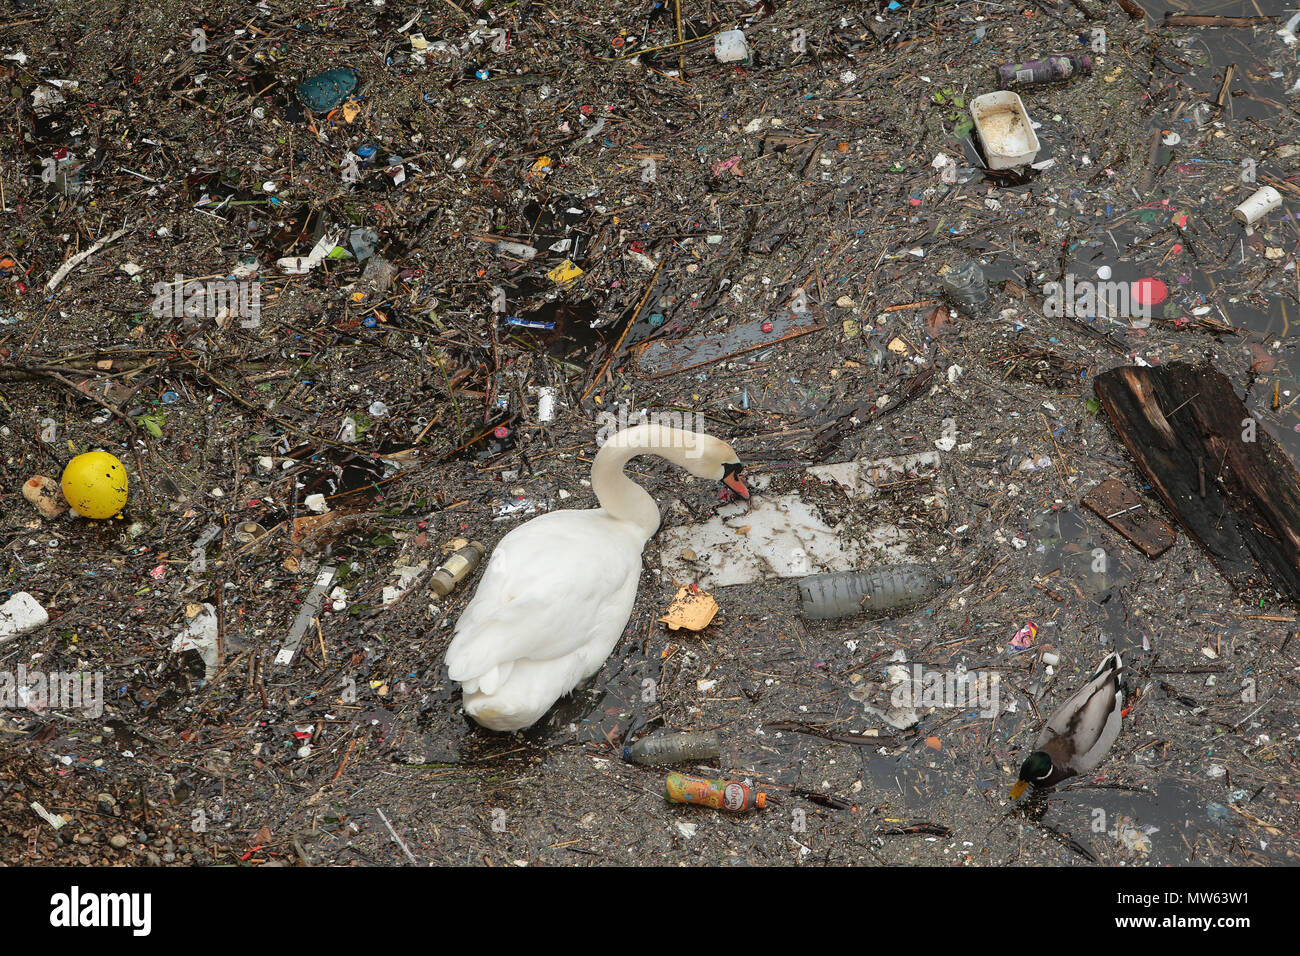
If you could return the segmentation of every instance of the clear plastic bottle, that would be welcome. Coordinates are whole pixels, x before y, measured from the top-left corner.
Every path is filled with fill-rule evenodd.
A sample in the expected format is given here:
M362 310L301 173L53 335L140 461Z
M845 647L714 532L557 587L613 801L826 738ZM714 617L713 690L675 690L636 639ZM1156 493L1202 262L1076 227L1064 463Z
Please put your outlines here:
M431 590L439 596L445 596L451 593L461 581L474 571L486 553L486 546L479 542L473 541L450 556L433 574L431 580Z
M719 758L721 751L721 742L717 731L701 732L669 732L647 736L622 749L624 760L647 766L657 766Z
M963 312L974 314L988 301L989 295L986 279L981 268L975 262L966 262L954 267L947 273L940 277L944 295Z
M925 602L934 597L940 585L952 583L951 577L937 578L922 566L905 564L865 571L828 573L810 576L801 581L799 587L802 614L805 620L824 620L866 613L887 613L899 611Z

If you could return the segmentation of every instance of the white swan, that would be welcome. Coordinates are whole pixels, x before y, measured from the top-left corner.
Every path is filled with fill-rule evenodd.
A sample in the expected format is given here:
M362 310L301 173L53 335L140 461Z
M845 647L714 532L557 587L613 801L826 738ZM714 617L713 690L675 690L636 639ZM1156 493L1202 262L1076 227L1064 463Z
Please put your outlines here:
M651 423L625 429L608 439L594 459L590 480L600 508L549 512L510 531L495 548L475 593L459 619L446 658L450 678L462 684L464 711L490 730L513 731L533 725L561 697L599 669L618 642L633 607L638 586L644 545L659 527L660 514L652 497L622 472L630 458L651 453L675 463L697 477L722 481L743 499L749 496L736 454L728 444L713 437Z

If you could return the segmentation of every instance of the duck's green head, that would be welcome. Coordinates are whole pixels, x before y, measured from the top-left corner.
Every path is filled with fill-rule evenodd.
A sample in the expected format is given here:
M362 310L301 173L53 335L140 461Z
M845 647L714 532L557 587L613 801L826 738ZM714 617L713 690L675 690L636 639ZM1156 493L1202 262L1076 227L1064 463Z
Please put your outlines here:
M1010 791L1010 796L1013 801L1020 798L1030 784L1035 784L1047 779L1052 774L1053 768L1050 756L1046 753L1041 751L1036 751L1031 753L1022 765L1017 782Z

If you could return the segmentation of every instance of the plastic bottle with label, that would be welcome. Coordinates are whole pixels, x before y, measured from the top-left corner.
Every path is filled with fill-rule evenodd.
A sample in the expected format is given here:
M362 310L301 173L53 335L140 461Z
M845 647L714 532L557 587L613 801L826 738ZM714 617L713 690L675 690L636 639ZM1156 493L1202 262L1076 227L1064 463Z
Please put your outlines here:
M670 773L666 780L665 791L666 797L670 802L700 805L739 813L752 808L763 808L766 803L766 794L740 782L721 779L696 778L677 773Z
M486 546L479 542L474 541L456 551L433 573L430 584L431 590L439 596L447 596L478 566L486 552Z
M1000 89L1005 90L1065 81L1076 75L1092 73L1093 63L1089 56L1052 55L1042 59L1002 64L997 71Z

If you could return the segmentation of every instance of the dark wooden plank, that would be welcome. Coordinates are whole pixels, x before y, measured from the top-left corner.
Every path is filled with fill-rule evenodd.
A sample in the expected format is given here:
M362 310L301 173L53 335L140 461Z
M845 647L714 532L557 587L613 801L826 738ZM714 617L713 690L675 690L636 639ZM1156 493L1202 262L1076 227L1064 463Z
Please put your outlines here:
M1150 558L1157 558L1176 543L1176 532L1167 524L1149 511L1138 496L1117 479L1109 479L1101 484L1082 499L1081 503L1092 511Z
M1300 600L1300 480L1286 455L1262 425L1254 421L1226 377L1209 367L1175 363L1158 367L1120 367L1099 375L1093 384L1104 409L1145 476L1168 507L1236 588L1267 586Z

